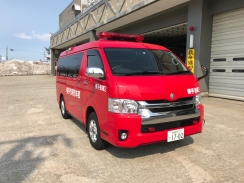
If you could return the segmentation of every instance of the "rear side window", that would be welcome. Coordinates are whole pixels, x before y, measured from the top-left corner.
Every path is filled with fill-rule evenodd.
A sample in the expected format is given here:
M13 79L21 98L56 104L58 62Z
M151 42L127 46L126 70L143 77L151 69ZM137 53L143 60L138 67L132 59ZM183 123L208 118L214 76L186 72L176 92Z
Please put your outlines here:
M78 77L82 60L84 54L82 53L78 53L80 54L76 54L65 57L60 58L58 64L57 70L57 74L60 76L71 77L69 78L74 78Z

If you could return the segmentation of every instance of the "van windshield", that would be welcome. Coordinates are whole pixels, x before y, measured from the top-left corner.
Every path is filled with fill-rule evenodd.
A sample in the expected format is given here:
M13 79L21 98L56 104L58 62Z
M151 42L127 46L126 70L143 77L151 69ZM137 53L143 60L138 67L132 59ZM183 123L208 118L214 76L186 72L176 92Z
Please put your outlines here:
M111 69L113 75L121 76L144 75L171 75L188 74L192 74L177 58L172 52L160 50L136 49L138 48L105 48L105 53Z

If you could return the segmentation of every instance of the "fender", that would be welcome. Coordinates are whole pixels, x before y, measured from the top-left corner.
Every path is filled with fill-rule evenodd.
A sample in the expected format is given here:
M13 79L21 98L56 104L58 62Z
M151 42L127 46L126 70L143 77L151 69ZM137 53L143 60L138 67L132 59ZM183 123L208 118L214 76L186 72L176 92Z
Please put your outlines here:
M94 99L92 98L88 98L90 99L86 100L84 107L84 115L83 115L84 117L83 122L84 120L84 125L87 126L86 123L87 123L86 119L88 118L87 113L88 107L93 107L97 115L98 120L99 122L100 117L99 110L97 105Z
M57 101L59 105L60 103L60 96L63 95L60 90L60 88L57 92L56 90L57 96Z

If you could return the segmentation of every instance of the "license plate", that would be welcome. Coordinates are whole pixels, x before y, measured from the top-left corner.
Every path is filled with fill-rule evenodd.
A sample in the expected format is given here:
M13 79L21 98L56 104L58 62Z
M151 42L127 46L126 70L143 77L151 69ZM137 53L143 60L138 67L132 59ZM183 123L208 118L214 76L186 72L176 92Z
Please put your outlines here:
M167 142L175 141L179 140L184 139L184 129L180 129L176 130L168 131Z

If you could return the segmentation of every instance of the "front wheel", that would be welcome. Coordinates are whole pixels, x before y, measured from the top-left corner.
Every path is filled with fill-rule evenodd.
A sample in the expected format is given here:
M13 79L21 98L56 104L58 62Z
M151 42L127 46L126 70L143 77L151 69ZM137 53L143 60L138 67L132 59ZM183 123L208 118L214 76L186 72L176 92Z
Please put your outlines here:
M97 116L95 112L93 112L89 115L87 124L88 126L88 135L90 142L91 146L95 149L97 150L101 150L105 148L107 146L107 142L102 139L100 135L100 128L99 128Z

